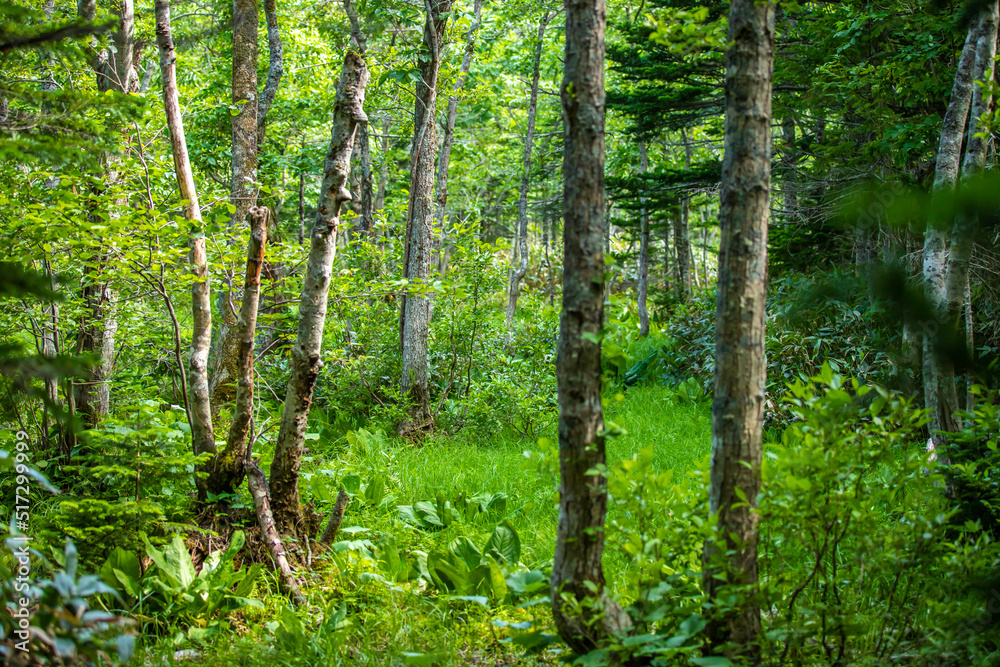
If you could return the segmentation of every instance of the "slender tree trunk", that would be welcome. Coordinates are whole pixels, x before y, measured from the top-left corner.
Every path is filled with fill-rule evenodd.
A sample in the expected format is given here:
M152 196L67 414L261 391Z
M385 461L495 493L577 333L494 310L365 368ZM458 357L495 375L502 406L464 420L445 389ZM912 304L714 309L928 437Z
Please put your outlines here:
M606 6L604 0L566 0L566 35L564 77L560 88L565 126L563 167L564 246L563 297L557 367L559 407L560 493L559 518L551 581L551 598L555 625L562 639L577 653L587 653L610 634L624 632L630 623L624 613L606 594L602 562L607 495L606 462L601 396L601 345L597 338L603 325L603 297L602 290L605 199L604 184L604 123L605 99L603 71Z
M272 106L284 71L283 64L283 51L278 20L276 0L264 0L265 14L269 52L269 65L264 87L259 96L258 100L256 118L257 129L256 146L258 150L264 138L266 127L266 117Z
M311 247L300 302L297 340L291 351L291 373L286 394L274 456L270 470L271 504L278 529L284 534L295 535L302 529L303 513L299 498L298 478L308 417L314 386L321 367L322 342L341 206L351 198L345 186L349 177L351 153L358 125L368 120L363 110L365 91L370 76L364 60L356 51L348 51L336 94L330 146L326 159L316 216L311 233Z
M735 587L740 597L737 608L709 619L709 652L753 656L761 627L760 612L751 592L757 581L758 519L755 502L761 486L762 422L765 393L765 324L767 241L770 182L770 138L775 8L773 3L750 0L732 0L729 16L729 47L726 54L725 113L725 147L720 198L721 235L718 280L714 398L713 402L710 512L718 517L718 536L705 547L704 590L712 600ZM721 649L728 642L733 648Z
M481 19L482 0L474 0L474 19L466 35L466 46L458 76L455 82L452 94L449 99L439 157L435 191L436 201L434 223L441 236L438 266L442 271L447 250L445 240L447 232L445 225L447 212L448 186L448 173L459 99L459 95L467 79L475 49L477 35Z
M420 78L416 86L414 137L411 154L410 195L408 208L404 262L404 276L414 290L424 290L430 275L432 245L434 164L437 143L435 113L438 77L441 61L441 48L452 0L426 0L427 15L424 26L423 45L419 66ZM430 403L428 345L430 315L430 299L419 292L403 296L401 314L401 337L402 359L401 388L411 401L407 421L399 426L400 433L424 430L433 427Z
M391 127L390 119L386 118L382 122L380 142L380 151L381 161L379 177L377 185L375 202L374 206L376 210L383 211L385 204L385 196L388 178L389 152L389 138L388 134Z
M193 331L189 367L189 381L191 392L193 450L195 454L215 454L217 450L213 430L207 365L211 336L211 317L210 286L207 262L205 240L199 203L191 168L178 98L175 65L176 58L170 29L169 0L155 0L156 38L159 51L164 103L176 177L186 217L192 224L190 261L195 280L192 286ZM201 494L205 492L205 482L199 478L197 483Z
M518 224L519 262L511 275L508 291L509 296L506 314L507 344L509 348L512 341L512 329L521 283L528 270L529 255L528 250L528 225L527 202L530 183L532 146L535 130L535 123L539 90L540 64L543 48L545 30L552 15L547 11L540 20L533 61L532 78L527 117L527 127L522 162L522 171L519 194L518 209Z
M357 138L358 146L357 150L360 170L360 179L359 186L354 195L360 194L357 203L357 211L359 215L358 230L365 237L371 238L374 232L374 211L373 176L371 165L369 126L367 122L359 125ZM366 57L367 51L367 39L361 28L357 12L352 0L344 0L344 6L350 22L352 42L357 48L362 57Z
M646 198L644 194L640 198L640 244L638 278L638 300L637 307L640 324L640 336L644 337L648 336L650 327L647 303L649 274L649 244L650 238L649 217ZM640 139L639 145L640 173L645 174L648 170L648 158L646 142Z
M690 300L692 292L691 265L690 256L691 251L690 232L690 197L686 194L681 201L681 211L679 216L674 218L674 242L677 296L679 301L685 303ZM682 129L681 133L685 149L685 169L690 170L692 157L692 146L686 130Z
M253 388L254 350L260 293L260 287L266 241L269 210L265 207L253 207L248 212L250 227L246 269L240 315L236 329L238 344L238 382L234 414L224 450L215 457L209 465L208 490L216 494L233 493L240 485L244 477L247 441L251 427L254 392Z
M944 118L937 157L933 190L938 195L954 189L958 178L963 137L972 97L973 77L978 42L983 28L982 16L978 13L971 21L966 40L959 62L948 107ZM938 353L942 336L928 333L923 340L923 365L925 406L931 413L929 427L934 440L936 431L954 432L958 430L955 414L957 398L953 377L947 377L947 369L941 365L943 355ZM930 220L926 229L923 251L923 273L926 298L937 318L932 327L924 327L940 333L940 325L944 323L947 306L947 264L946 249L949 220Z
M230 222L230 229L240 232L244 227L249 209L256 204L256 186L258 155L257 61L258 57L258 0L233 0L232 70L232 103L239 111L232 119L231 205L236 208ZM213 351L214 360L210 382L213 408L217 411L235 398L238 375L238 295L232 283L233 276L227 273L230 284L218 294L217 305L221 319Z
M796 135L795 118L789 114L782 119L782 137L784 148L782 159L783 165L782 195L783 201L783 216L786 221L798 221L797 172L798 155L795 147Z
M973 369L975 364L976 359L974 342L974 323L972 307L971 282L971 276L969 276L966 282L964 298L965 308L964 307L965 320L966 348L969 352L970 358L970 366L965 375L966 398L965 405L965 409L970 413L974 411L975 407L975 395L972 390L974 381Z

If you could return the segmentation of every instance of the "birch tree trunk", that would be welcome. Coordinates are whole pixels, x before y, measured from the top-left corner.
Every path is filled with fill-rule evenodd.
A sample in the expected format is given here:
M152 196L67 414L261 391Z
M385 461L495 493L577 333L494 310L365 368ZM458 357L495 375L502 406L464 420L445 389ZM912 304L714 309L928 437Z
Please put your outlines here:
M401 434L429 429L433 419L430 407L428 341L430 315L430 299L422 293L430 275L434 207L432 202L435 158L437 144L435 116L437 85L441 61L441 46L453 0L425 0L426 13L419 69L420 78L416 86L414 121L414 139L411 151L410 189L403 268L405 278L416 292L403 295L401 313L401 337L402 359L401 388L411 401L407 420L398 427Z
M674 245L677 298L684 303L689 301L692 293L690 225L690 197L686 195L681 199L681 211L679 216L674 218ZM685 169L690 170L692 157L692 146L686 130L682 129L681 133L685 151Z
M760 611L750 596L757 579L758 518L755 501L761 486L762 420L765 395L765 327L767 231L769 213L772 88L775 4L746 0L732 0L729 15L729 47L726 54L725 108L725 146L720 195L720 241L710 492L710 512L718 517L718 536L705 544L704 588L710 599L728 593L734 584L740 597L737 609L708 619L709 653L722 653L719 647L728 643L736 648L724 650L727 657L754 655L754 642L761 630Z
M649 218L646 198L643 194L640 198L640 245L638 279L638 300L637 307L640 324L640 336L644 337L648 336L650 324L647 304L649 271L649 243L650 239ZM645 174L648 170L648 158L646 142L640 139L639 145L640 173Z
M278 20L276 0L264 0L266 26L269 51L269 65L264 87L258 97L256 118L257 128L256 144L259 149L265 135L267 115L273 104L279 85L284 73L283 62L283 46L281 41Z
M367 122L359 125L357 138L360 175L358 206L359 220L358 229L364 237L371 237L374 231L374 186L371 166L370 139ZM361 27L357 12L352 0L344 0L344 6L351 25L351 39L363 58L367 56L367 39Z
M232 153L230 203L235 209L230 222L230 230L242 231L250 208L256 204L256 186L258 155L258 105L257 82L258 34L258 0L233 0L232 70L232 103L239 111L231 119L232 137ZM226 289L219 292L217 305L221 319L218 328L211 379L212 404L216 412L222 406L235 398L238 375L238 314L236 308L239 299L228 272L230 283Z
M446 220L448 192L448 173L459 99L459 94L463 88L469 73L476 43L476 38L481 20L482 0L474 0L474 17L466 36L466 46L458 76L455 82L452 94L449 99L439 157L436 184L435 228L439 230L441 237L438 266L442 271L446 262L444 258L447 251L445 239L447 233L445 225Z
M970 185L982 171L986 162L989 131L982 121L988 121L992 110L992 97L990 85L994 78L994 64L997 47L998 21L998 3L994 0L982 10L976 45L976 53L973 77L974 82L987 82L986 86L976 84L973 91L961 180L962 185ZM942 329L952 341L961 341L962 313L970 283L969 270L978 223L978 216L963 210L958 213L951 231L945 275L945 291L946 301L942 321ZM961 428L961 419L956 415L964 406L958 395L953 352L938 354L934 360L938 380L939 400L939 414L943 417L950 414L956 429ZM967 355L974 353L970 344L966 350ZM966 333L967 340L972 333L970 328ZM967 318L971 322L971 310Z
M190 261L195 280L192 286L192 300L193 328L188 378L191 391L191 416L193 448L195 454L215 454L217 450L213 430L207 365L211 336L211 317L210 286L201 213L189 158L178 96L175 66L176 58L170 28L169 0L155 0L156 34L163 89L163 97L176 178L186 217L191 224L191 248ZM206 487L200 477L197 481L200 495L204 495Z
M363 107L369 73L363 58L353 50L347 52L335 99L330 147L326 158L316 217L311 232L311 246L300 301L297 340L291 351L291 374L286 393L273 462L270 469L271 505L278 530L287 535L300 534L303 518L298 489L298 478L308 417L314 386L321 367L322 342L341 206L352 198L345 186L349 177L351 155L358 125L368 122Z
M532 79L527 116L527 127L522 162L522 171L519 194L518 209L518 224L519 262L511 275L508 293L508 302L505 321L507 332L507 346L510 347L512 340L512 327L522 280L527 273L529 256L528 249L528 225L527 202L530 180L532 147L534 138L540 75L540 64L543 48L545 30L552 15L547 11L540 20L533 60Z
M946 273L947 269L946 247L950 220L930 220L926 229L923 251L923 273L925 294L928 304L936 315L936 322L928 323L923 340L923 371L925 406L930 412L930 429L933 441L935 431L955 432L959 428L954 416L957 398L953 377L949 379L945 368L941 366L942 355L940 354L941 330L947 305ZM934 193L941 194L954 189L958 178L963 137L972 96L973 78L977 47L983 23L978 13L971 21L963 50L959 60L949 104L944 117L935 168Z
M606 7L604 0L566 0L565 69L560 90L565 124L563 165L564 249L563 294L557 366L559 413L560 489L559 518L551 581L551 599L555 624L559 634L574 652L582 654L594 649L609 634L622 632L630 625L623 611L607 596L602 565L607 495L606 461L601 396L601 345L597 337L603 325L604 223L605 204L604 175L604 129L605 97L603 72Z

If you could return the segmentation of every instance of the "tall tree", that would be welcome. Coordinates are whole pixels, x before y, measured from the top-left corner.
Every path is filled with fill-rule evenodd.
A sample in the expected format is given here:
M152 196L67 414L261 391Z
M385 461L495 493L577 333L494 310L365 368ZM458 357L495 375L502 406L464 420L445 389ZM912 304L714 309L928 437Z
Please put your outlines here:
M602 564L607 496L606 459L601 396L601 346L598 338L603 324L604 228L605 201L604 180L604 130L605 98L603 69L606 8L605 0L565 0L566 18L564 74L560 89L564 120L563 186L564 246L563 294L557 366L560 478L559 518L551 581L551 599L555 625L560 635L575 652L588 653L610 634L624 632L629 622L623 611L607 595Z
M359 217L358 230L367 237L373 233L374 223L374 185L371 164L369 125L366 123L359 125L357 137L357 148L360 172L359 194L357 198ZM344 0L344 7L349 19L351 30L351 41L363 58L367 57L367 37L361 26L357 11L352 0Z
M643 194L640 198L640 246L638 276L638 292L637 307L640 324L640 337L648 336L650 327L647 301L648 293L649 269L649 248L650 238L649 215L646 198ZM640 173L645 174L648 170L648 152L645 140L639 140Z
M681 200L681 206L680 215L675 217L673 226L675 259L677 297L682 303L690 300L692 292L690 222L690 195L684 194ZM692 146L688 132L686 128L681 128L681 135L684 148L684 166L686 171L690 171L692 164Z
M211 339L211 322L210 283L207 265L206 244L200 207L187 147L183 121L179 104L175 64L176 58L170 27L169 0L156 0L154 7L156 22L156 38L160 56L163 97L176 179L184 207L185 216L191 225L190 242L190 263L195 280L192 284L192 302L193 328L189 366L189 383L191 390L191 414L189 418L192 429L193 450L195 454L216 454L208 376L208 358ZM206 488L203 479L197 478L199 492L204 494Z
M517 239L519 262L511 274L508 290L508 302L506 314L507 344L511 344L511 331L515 314L521 283L527 272L528 266L528 195L530 184L532 151L539 90L540 66L546 28L553 15L547 10L540 19L533 59L532 78L527 115L527 126L522 161L522 171L519 191Z
M303 513L298 490L298 480L308 416L316 380L322 364L322 343L341 207L352 198L346 187L350 172L351 155L358 127L369 120L363 109L366 88L370 75L364 60L356 51L348 50L336 94L330 144L324 167L324 175L311 236L311 245L299 307L299 323L296 341L291 350L291 373L286 393L270 476L271 504L278 529L285 535L298 535L303 528Z
M464 86L471 68L472 59L475 52L476 39L481 21L482 0L474 0L473 19L466 36L466 46L459 72L449 99L439 157L435 191L436 202L435 211L435 225L442 237L439 264L443 269L445 262L445 255L447 250L443 242L446 234L445 223L447 212L448 188L448 172L454 136L459 96Z
M452 0L426 0L423 39L418 68L420 75L415 91L414 138L411 150L410 184L403 265L403 275L414 291L403 296L401 307L401 338L402 360L401 387L410 402L408 420L400 425L400 433L418 431L431 427L433 418L430 407L428 340L431 313L429 298L423 293L430 275L432 243L434 169L437 144L435 113L439 70L447 21L452 7Z
M81 320L76 352L93 354L93 363L86 381L78 385L75 398L75 407L89 426L95 426L101 418L108 413L110 404L110 377L113 365L117 324L117 297L111 286L108 274L108 255L100 251L92 254L84 263L82 294L86 314ZM115 17L115 27L111 34L111 47L96 51L93 61L98 91L106 92L129 93L136 79L133 58L135 42L133 0L113 3L112 12ZM102 181L107 185L113 185L122 180L119 167L120 160L112 153L104 153L101 158L104 173ZM78 4L78 13L83 20L94 21L96 17L96 0L82 0ZM113 208L124 207L126 203L124 199L118 199ZM117 217L117 210L109 210L108 215Z
M972 98L973 80L978 42L988 28L984 13L978 11L970 22L965 43L958 63L950 100L943 120L935 169L933 192L939 195L954 190L959 176L963 138ZM930 411L930 427L932 434L936 431L953 432L958 430L957 416L958 402L953 374L949 376L947 364L941 349L942 335L924 335L923 372L925 407ZM926 299L933 310L942 319L947 307L947 244L951 220L929 220L925 234L923 252L923 274Z
M706 545L705 591L711 599L719 596L723 586L741 585L743 598L736 609L709 620L710 651L717 653L727 644L726 654L751 651L761 628L760 611L747 591L757 582L758 517L755 504L761 486L762 422L765 394L765 326L767 235L769 211L772 90L775 6L771 1L732 0L729 15L729 45L726 56L724 155L720 199L720 252L719 256L710 494L710 512L718 517L717 537Z

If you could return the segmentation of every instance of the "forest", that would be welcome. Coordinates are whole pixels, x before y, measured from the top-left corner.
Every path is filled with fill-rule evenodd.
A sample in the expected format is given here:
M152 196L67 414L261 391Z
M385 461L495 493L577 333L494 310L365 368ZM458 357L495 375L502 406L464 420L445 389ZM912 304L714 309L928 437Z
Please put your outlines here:
M1000 666L1000 113L996 109L999 0L177 0L0 0L0 665L556 666Z

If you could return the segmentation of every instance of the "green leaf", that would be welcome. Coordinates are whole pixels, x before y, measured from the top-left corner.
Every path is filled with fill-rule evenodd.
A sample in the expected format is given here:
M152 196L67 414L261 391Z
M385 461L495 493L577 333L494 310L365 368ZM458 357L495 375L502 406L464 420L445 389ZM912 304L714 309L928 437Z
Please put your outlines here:
M521 545L516 531L507 521L503 521L502 523L496 526L485 547L485 552L497 555L505 562L511 566L515 565L519 562L521 553Z

